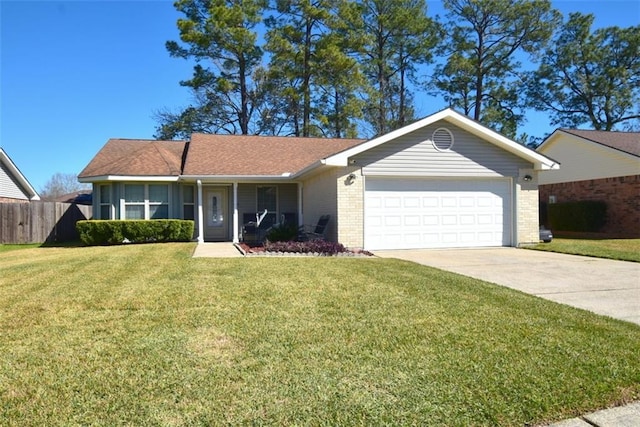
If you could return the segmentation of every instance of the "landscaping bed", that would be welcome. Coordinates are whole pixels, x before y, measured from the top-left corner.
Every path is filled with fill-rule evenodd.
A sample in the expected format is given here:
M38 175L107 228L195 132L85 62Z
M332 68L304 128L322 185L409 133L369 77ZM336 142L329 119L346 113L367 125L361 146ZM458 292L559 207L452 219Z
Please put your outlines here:
M374 256L371 252L360 250L351 250L346 248L341 244L318 239L304 242L290 241L269 242L254 244L249 244L245 242L234 244L244 256L330 256L345 257L368 256Z

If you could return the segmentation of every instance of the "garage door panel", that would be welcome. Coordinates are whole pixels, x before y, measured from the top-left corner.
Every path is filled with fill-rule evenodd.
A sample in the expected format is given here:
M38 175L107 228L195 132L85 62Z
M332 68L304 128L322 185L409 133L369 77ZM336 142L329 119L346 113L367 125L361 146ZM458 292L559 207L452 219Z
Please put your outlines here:
M424 215L422 224L425 226L429 226L438 225L439 223L439 217L434 215Z
M365 247L372 249L501 246L510 244L511 212L504 211L511 207L510 179L449 180L417 179L403 180L368 178L366 183L365 202Z
M413 197L409 196L405 198L404 199L404 207L407 208L419 208L420 206L420 198L418 197Z
M422 197L422 206L425 207L433 208L438 207L438 198L436 197Z
M418 227L421 225L420 216L418 215L408 215L404 217L404 225L408 227Z
M456 215L443 215L441 216L442 220L442 225L447 226L455 225L458 223Z

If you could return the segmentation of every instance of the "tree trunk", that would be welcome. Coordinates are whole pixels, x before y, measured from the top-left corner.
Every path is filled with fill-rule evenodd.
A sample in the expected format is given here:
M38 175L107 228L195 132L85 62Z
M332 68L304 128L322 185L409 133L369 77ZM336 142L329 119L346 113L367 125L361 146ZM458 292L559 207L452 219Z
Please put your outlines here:
M312 23L310 19L307 19L306 23L305 40L303 63L303 81L302 85L303 97L303 137L306 137L310 136L310 122L311 100L310 91L311 67L310 63L311 57L311 41Z

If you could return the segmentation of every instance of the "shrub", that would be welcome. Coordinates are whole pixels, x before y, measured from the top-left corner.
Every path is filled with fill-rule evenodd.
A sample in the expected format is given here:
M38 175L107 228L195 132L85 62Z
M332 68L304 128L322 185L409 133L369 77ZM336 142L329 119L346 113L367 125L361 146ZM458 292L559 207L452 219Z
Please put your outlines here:
M295 224L286 224L274 226L270 228L267 232L266 236L266 240L270 242L275 242L288 241L295 240L298 234L298 230Z
M557 203L548 205L548 218L549 224L552 230L584 232L597 232L606 223L606 203L602 201L578 201L574 202Z
M320 239L301 242L293 241L265 242L264 247L266 251L275 252L304 253L317 253L330 256L339 253L347 252L346 248L340 243L329 242Z
M76 225L80 238L85 245L109 245L127 243L168 242L175 241L191 241L194 231L194 221L184 220L166 219L168 220L96 220L78 221Z

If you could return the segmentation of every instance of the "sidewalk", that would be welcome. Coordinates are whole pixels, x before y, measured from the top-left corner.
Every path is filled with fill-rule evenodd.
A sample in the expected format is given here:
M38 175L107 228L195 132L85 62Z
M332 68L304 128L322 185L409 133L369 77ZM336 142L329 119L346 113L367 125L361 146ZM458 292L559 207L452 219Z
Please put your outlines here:
M636 427L640 426L640 400L625 406L598 411L584 416L563 421L549 425L548 427Z
M224 258L230 258L243 257L242 253L230 242L207 242L198 244L193 254L193 258L201 257Z

